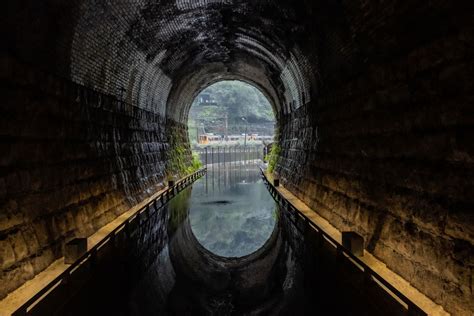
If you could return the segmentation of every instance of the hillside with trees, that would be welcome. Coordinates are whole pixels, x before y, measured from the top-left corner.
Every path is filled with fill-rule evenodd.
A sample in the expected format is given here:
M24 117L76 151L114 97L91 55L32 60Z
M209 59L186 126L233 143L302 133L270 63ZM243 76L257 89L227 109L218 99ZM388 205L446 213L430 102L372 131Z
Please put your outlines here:
M245 133L256 133L260 135L273 135L275 120L273 111L271 105L263 93L256 88L250 85L240 81L222 81L208 87L201 92L195 100L190 111L188 124L190 133L190 138L192 141L196 139L198 133L212 133L220 135L239 135Z

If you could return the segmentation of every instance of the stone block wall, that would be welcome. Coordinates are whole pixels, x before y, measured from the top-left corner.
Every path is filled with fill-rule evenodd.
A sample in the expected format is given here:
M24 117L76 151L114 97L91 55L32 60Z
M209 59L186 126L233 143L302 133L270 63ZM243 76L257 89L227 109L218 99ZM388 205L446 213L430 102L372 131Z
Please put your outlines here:
M0 216L0 299L62 256L63 243L76 236L88 236L138 202L161 188L168 160L169 137L167 133L185 134L185 126L167 120L159 115L119 101L114 97L98 93L87 88L36 69L5 54L0 59L2 100L0 110Z
M87 235L160 186L167 166L179 171L190 155L184 124L193 94L217 78L245 79L264 89L273 100L280 127L283 152L278 169L287 186L339 228L357 230L368 239L368 249L450 312L461 314L472 311L474 222L473 217L473 87L474 25L469 1L432 0L383 1L277 0L260 2L244 1L157 2L152 0L111 2L97 1L7 1L0 20L5 47L1 49L0 158L0 272L0 298L60 256L63 242L74 235Z
M408 46L411 34L402 40L394 33L384 33L391 19L383 16L384 25L380 26L370 43L386 58L370 58L350 67L351 75L343 74L341 69L331 69L332 73L324 76L317 100L280 119L282 155L277 169L285 185L339 229L356 231L364 236L367 242L367 249L420 290L455 315L469 315L474 309L473 291L474 251L474 141L473 82L469 78L474 71L471 23L460 18L455 28L446 33L437 32L418 38ZM388 39L406 44L394 56L384 52ZM381 33L390 38L377 37Z

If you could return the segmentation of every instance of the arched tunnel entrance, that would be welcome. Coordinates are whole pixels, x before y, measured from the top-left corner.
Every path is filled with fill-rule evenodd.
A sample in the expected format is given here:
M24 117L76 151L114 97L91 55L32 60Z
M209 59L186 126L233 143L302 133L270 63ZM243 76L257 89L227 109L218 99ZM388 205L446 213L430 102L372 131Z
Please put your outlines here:
M90 245L95 245L106 228L140 207L167 186L169 178L187 176L192 160L186 120L194 98L206 87L222 80L239 80L256 86L272 104L277 122L279 148L273 174L282 186L275 191L325 220L335 232L352 232L364 239L366 254L396 276L394 284L406 284L441 314L468 315L473 314L474 198L472 81L473 17L465 2L439 1L300 1L188 0L164 1L146 0L96 1L7 1L2 14L1 85L0 128L0 310L12 311L70 266L62 262L70 239L87 238Z

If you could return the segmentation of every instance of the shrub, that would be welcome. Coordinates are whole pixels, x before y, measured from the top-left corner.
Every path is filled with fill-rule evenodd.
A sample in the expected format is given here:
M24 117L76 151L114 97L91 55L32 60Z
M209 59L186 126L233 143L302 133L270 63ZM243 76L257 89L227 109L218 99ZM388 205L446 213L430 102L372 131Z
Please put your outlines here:
M280 143L275 142L272 146L271 150L267 158L268 164L268 170L271 174L274 171L278 161L279 157L281 153L281 148L279 144Z

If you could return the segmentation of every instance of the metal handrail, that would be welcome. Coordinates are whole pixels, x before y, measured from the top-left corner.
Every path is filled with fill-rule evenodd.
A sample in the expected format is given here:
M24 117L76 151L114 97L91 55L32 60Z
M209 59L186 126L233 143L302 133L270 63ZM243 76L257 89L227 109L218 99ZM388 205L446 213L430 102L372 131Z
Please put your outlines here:
M192 174L176 182L174 186L168 188L155 198L137 211L107 235L99 242L73 263L58 276L50 282L20 307L11 315L18 316L28 315L29 310L28 309L33 307L46 297L49 293L51 291L62 282L66 283L77 269L88 261L88 260L96 258L100 249L110 241L114 242L117 234L123 230L127 231L127 227L134 221L145 213L148 218L150 215L150 206L155 205L155 211L162 209L169 201L181 191L187 187L196 180L201 177L207 172L207 168L203 168ZM158 200L160 204L158 208Z
M346 248L339 242L321 228L303 213L299 211L296 207L281 194L269 180L263 169L260 168L264 182L265 182L266 186L277 203L289 210L294 214L297 214L304 219L305 223L315 230L320 236L321 241L323 236L331 243L335 245L338 257L343 257L343 255L349 258L363 269L363 272L366 276L366 280L370 281L371 279L375 279L388 289L391 292L400 300L407 305L407 311L409 315L427 315L427 313L420 308L417 304L407 297L391 284L371 268L363 261Z

